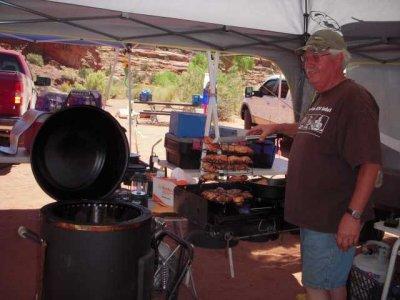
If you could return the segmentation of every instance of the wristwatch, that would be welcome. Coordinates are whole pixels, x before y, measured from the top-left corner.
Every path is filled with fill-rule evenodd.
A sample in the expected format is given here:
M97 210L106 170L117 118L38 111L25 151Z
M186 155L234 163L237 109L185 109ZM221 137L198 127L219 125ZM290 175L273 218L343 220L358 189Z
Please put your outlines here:
M360 220L362 215L362 212L353 209L348 207L346 210L346 213L350 214L354 219Z

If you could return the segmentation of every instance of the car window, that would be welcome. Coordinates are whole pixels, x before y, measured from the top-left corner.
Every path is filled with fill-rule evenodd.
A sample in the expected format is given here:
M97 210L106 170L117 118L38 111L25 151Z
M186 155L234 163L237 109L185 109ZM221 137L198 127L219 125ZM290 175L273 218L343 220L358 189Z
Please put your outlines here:
M16 71L21 72L21 70L18 59L14 56L12 55L0 54L0 70L9 71Z
M277 83L277 79L273 79L266 82L261 86L260 91L262 94L263 95L272 96L276 96L276 87L275 87Z

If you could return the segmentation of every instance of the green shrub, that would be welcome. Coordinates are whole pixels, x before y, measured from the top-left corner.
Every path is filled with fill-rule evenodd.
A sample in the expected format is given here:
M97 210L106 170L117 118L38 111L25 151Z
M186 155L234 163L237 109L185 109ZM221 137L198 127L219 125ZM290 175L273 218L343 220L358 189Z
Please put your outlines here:
M164 71L155 74L152 82L153 84L158 85L164 87L165 87L178 84L178 75L170 71Z
M239 72L244 73L245 73L253 69L255 65L254 58L250 56L238 56L240 55L233 57L233 62L235 66L237 66Z
M83 84L76 82L71 86L71 89L80 90L85 90L85 86Z
M170 85L172 86L157 86L152 88L151 90L153 99L159 101L171 102L174 101L180 101L177 97L177 86L176 86Z
M184 102L192 101L191 100L193 94L201 94L203 89L204 71L196 65L189 64L188 70L180 75L178 85L177 94L176 98Z
M192 67L198 68L204 72L207 70L208 70L208 61L206 55L203 53L197 53L191 60L189 63L189 68Z
M33 53L28 53L26 56L27 61L30 63L41 67L44 66L44 61L42 55Z
M71 68L62 67L64 68L62 68L63 74L62 72L61 78L65 81L69 81L71 85L72 84L75 82L80 80L79 75L78 77L77 71Z
M63 82L59 87L59 88L62 92L69 93L71 89L71 85L67 82Z
M105 92L106 87L107 83L107 78L105 74L105 72L101 71L95 71L97 72L89 73L87 77L84 85L86 89L91 90L97 90L102 94L106 93Z
M84 67L80 69L79 69L78 73L79 77L84 78L82 79L86 79L90 73L93 73L93 69Z
M123 80L115 80L114 78L110 91L110 98L118 98L116 99L126 98L127 89L125 85ZM104 97L106 96L105 94Z
M232 67L228 73L218 73L217 88L218 114L220 120L227 120L233 115L238 115L242 102L243 98L243 94L245 83L243 79L238 72L237 67Z

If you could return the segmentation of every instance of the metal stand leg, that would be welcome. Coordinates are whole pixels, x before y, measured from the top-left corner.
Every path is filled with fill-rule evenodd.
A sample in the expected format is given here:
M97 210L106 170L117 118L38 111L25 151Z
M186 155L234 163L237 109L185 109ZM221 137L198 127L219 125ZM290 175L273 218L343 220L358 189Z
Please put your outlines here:
M234 266L233 261L233 257L232 248L229 247L229 244L228 246L228 256L230 271L231 278L234 278L235 276Z
M386 277L382 294L381 299L382 300L386 300L387 298L393 274L396 261L400 246L400 237L395 243L393 246L389 263L389 265Z
M187 272L186 275L185 280L185 284L189 289L189 285L191 285L191 290L192 294L195 299L198 299L197 290L196 292L195 284L192 271L192 268L190 267Z

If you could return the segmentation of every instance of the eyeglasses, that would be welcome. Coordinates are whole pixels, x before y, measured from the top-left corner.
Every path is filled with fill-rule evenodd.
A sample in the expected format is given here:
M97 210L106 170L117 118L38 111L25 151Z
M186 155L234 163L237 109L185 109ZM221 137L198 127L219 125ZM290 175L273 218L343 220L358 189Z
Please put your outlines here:
M322 49L308 48L300 57L300 58L303 63L308 60L312 60L318 62L321 58L322 57L330 54L329 49Z

